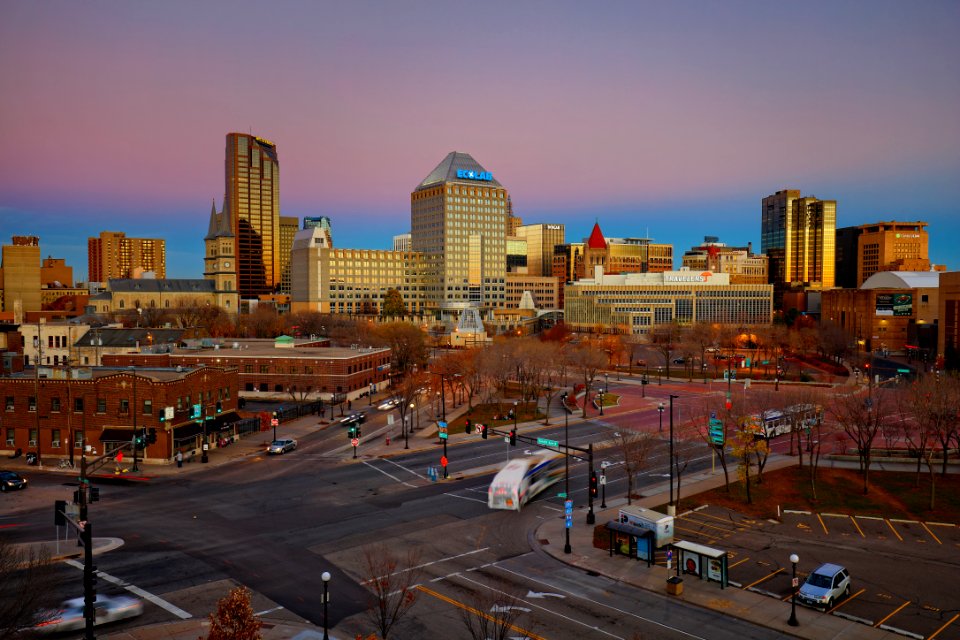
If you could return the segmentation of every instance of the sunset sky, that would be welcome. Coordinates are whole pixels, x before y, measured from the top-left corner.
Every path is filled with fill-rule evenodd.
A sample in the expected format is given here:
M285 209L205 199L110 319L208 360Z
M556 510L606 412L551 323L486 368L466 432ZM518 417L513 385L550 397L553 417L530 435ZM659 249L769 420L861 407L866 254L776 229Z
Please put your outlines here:
M405 2L0 1L0 244L14 235L40 235L42 255L66 258L78 280L87 278L86 238L107 230L167 239L168 277L201 277L203 244L211 203L223 204L225 134L248 131L277 143L283 216L330 215L337 247L388 248L392 235L409 231L410 191L452 150L468 152L511 192L515 213L526 222L565 223L568 241L586 237L595 220L610 236L646 236L674 245L675 260L707 235L760 250L760 198L786 187L838 203L838 227L892 219L929 221L931 260L957 271L960 223L960 2L561 2L557 1Z

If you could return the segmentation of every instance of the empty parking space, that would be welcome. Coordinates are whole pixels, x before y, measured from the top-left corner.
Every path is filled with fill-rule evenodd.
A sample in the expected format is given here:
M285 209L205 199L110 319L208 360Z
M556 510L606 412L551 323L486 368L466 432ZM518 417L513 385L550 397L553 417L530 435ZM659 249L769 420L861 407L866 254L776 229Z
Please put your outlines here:
M947 523L928 522L924 523L931 533L937 537L941 541L944 546L952 547L955 550L960 550L960 528L955 524Z
M719 507L705 506L696 510L681 514L677 517L675 523L676 537L709 546L713 546L736 534L758 529L764 526L764 521L741 515Z

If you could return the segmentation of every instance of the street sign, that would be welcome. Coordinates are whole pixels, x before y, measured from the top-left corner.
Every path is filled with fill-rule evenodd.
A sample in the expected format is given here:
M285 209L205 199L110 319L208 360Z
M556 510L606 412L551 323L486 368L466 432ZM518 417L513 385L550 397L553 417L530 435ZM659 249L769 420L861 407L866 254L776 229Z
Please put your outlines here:
M557 497L564 498L568 497L566 496L568 495L564 492L561 492L557 494Z
M907 368L898 368L897 371L899 373L911 373L911 370Z
M792 579L792 586L793 588L797 588L799 584L799 579L795 577L793 578Z
M446 468L448 464L448 460L446 456L442 456L440 460L441 466Z
M606 483L606 478L605 474L601 474L599 478L599 482L601 485L605 485Z
M173 420L175 416L175 407L169 406L164 408L164 416L165 420Z
M355 438L351 439L351 444L353 447L357 447L359 444L359 440L358 438Z
M447 426L447 422L443 421L438 421L438 427L441 429L446 429L448 425Z
M722 420L715 418L711 418L709 421L709 437L712 444L722 446L725 440L725 434Z
M573 524L573 516L571 515L566 515L565 518L565 528L569 529L572 528Z
M537 438L537 444L542 446L555 447L559 447L559 441L543 438Z
M564 505L565 503L565 514L569 516L570 515L572 515L573 511L573 502L572 500L566 499Z
M279 426L279 420L276 418L272 418L271 421L271 426L274 427L275 427Z

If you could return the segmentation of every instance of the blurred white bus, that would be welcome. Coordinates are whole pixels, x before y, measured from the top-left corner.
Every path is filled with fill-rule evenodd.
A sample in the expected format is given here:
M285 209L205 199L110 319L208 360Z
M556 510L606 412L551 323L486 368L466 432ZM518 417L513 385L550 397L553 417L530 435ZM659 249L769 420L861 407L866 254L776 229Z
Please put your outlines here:
M524 458L511 460L498 472L491 483L488 493L488 506L492 509L507 509L518 510L542 491L562 478L564 471L563 456L553 451L540 450Z

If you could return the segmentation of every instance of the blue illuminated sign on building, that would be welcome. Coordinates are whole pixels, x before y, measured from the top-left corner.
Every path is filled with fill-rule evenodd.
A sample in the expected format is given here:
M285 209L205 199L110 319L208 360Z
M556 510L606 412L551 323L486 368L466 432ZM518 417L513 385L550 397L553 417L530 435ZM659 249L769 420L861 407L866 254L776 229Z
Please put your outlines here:
M480 172L469 170L461 170L457 170L457 179L464 179L488 181L493 181L492 173L488 172Z

